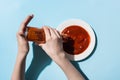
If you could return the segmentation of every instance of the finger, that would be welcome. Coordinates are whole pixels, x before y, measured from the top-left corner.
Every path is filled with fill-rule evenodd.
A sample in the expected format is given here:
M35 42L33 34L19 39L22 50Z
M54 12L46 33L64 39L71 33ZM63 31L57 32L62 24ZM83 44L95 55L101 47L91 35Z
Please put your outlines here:
M30 16L26 16L28 17L23 21L19 30L19 32L20 32L24 33L26 28L26 27L31 20L32 20L33 16L34 15L28 15Z
M55 28L54 30L55 32L58 37L61 38L61 36L59 32L59 30L58 32Z
M52 28L48 28L50 29L51 37L56 38L54 37L58 37L57 36L54 29Z
M50 29L46 26L43 26L43 27L45 34L46 41L50 39L51 37Z
M50 28L51 34L52 37L56 37L61 38L60 34L56 29Z

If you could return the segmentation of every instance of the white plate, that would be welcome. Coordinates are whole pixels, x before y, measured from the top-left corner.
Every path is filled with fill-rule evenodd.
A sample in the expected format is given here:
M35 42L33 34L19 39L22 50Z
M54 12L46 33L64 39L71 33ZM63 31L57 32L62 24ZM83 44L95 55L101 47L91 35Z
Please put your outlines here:
M81 54L75 55L66 54L69 59L73 61L79 61L84 59L88 57L92 52L95 46L95 35L93 30L88 23L85 22L81 20L77 19L72 19L65 21L57 27L57 30L61 32L67 27L72 25L76 25L80 26L86 30L90 36L90 40L91 38L90 43L87 49L83 52Z

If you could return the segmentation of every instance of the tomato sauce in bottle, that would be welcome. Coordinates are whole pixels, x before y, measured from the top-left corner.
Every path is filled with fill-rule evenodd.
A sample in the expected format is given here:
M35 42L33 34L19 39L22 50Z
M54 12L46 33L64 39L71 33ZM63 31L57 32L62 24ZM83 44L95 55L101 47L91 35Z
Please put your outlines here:
M31 27L27 27L26 33L26 37L28 41L32 41L40 44L41 43L45 43L46 41L45 37L45 33L43 29L43 28L38 29L40 28Z

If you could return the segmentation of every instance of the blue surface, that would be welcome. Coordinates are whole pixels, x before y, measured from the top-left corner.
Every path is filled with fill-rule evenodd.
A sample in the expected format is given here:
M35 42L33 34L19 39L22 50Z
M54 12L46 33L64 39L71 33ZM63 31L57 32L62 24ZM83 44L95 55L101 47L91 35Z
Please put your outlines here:
M80 68L87 77L91 80L120 80L120 46L120 4L120 0L58 0L28 0L18 0L20 1L12 0L0 0L0 80L10 80L11 74L13 70L14 64L16 59L17 51L16 33L22 20L29 14L33 13L35 16L34 18L29 25L38 27L43 25L47 25L51 26L55 28L62 22L65 20L73 18L81 19L89 23L95 31L97 36L98 42L96 50L90 58L84 61L78 63L80 67ZM38 80L66 80L66 78L64 74L60 68L52 61L47 57L48 61L47 61L44 66L43 64L41 70L39 68L38 72L36 79L38 76ZM28 55L27 60L26 70L28 69L31 63L33 56L33 50L32 43L30 43L30 51ZM34 65L32 70L36 69ZM42 65L36 64L40 66Z

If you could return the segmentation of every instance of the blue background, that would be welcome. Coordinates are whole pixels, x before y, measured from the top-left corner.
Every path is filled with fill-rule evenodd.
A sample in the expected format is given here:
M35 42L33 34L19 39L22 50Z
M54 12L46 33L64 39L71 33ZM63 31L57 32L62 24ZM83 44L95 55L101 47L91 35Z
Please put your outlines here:
M0 80L10 80L11 74L13 70L15 61L16 60L17 50L16 31L17 33L20 24L28 14L34 14L35 16L34 18L29 25L33 26L40 27L43 25L48 25L55 28L62 22L69 19L74 18L81 19L85 21L90 24L95 31L95 32L97 36L97 43L98 41L97 47L95 51L91 57L86 60L81 62L77 62L78 65L79 63L79 67L88 78L88 79L93 80L119 80L120 78L120 46L120 1L118 0L58 0L28 0L0 0ZM52 61L46 56L48 60L44 66L42 64L44 64L44 63L40 63L41 65L37 64L37 65L42 66L43 66L42 71L41 69L37 70L39 71L36 78L43 80L65 80L67 79L61 69ZM31 63L33 56L33 47L31 42L30 44L30 51L27 58L26 69L26 71L29 67ZM34 70L36 66L34 66L32 70L34 71ZM39 63L39 59L38 61L37 59L38 63Z

